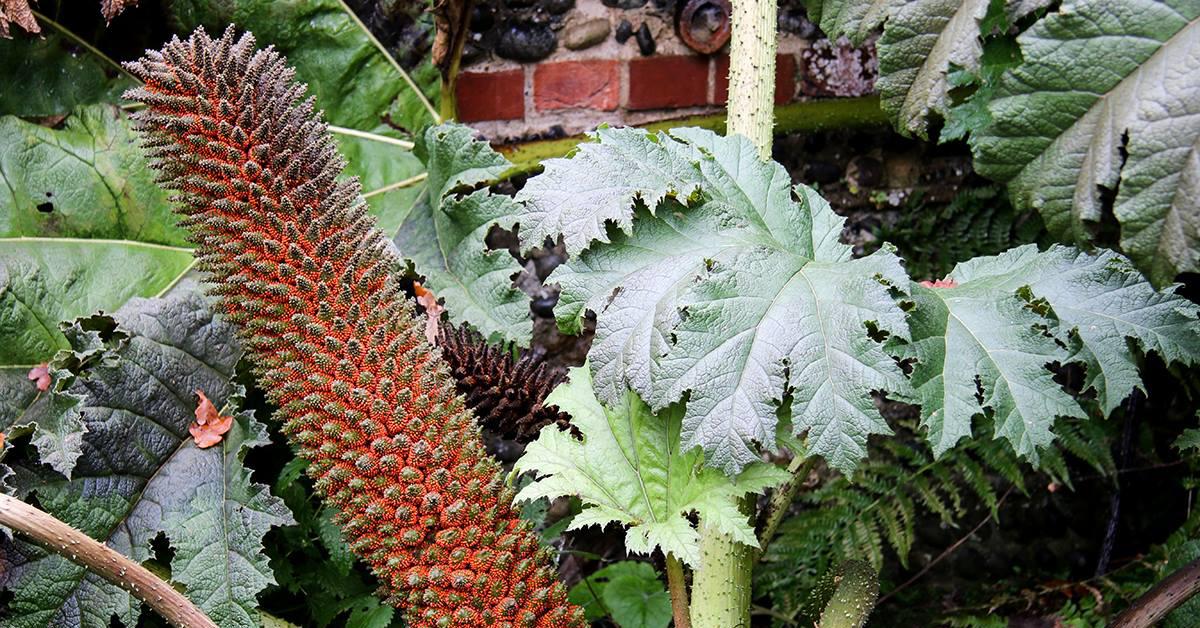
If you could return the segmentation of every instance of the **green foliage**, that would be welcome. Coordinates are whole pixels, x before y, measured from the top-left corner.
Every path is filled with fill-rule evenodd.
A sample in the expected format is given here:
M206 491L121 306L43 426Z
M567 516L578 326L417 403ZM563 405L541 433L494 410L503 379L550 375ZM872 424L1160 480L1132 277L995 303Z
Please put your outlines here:
M276 530L265 539L265 550L278 583L278 589L289 594L286 599L300 606L288 608L288 616L303 624L324 628L331 625L339 625L378 628L401 625L399 614L376 595L380 583L360 564L356 562L339 529L332 521L332 512L320 505L305 474L307 461L291 456L276 476L272 492L281 498L295 517L296 525ZM287 447L277 446L276 455L291 453ZM275 590L269 588L268 597Z
M144 244L133 241L82 240L71 238L34 239L0 239L0 335L6 339L0 346L0 364L26 370L31 366L49 360L58 350L70 347L56 323L100 311L114 311L134 296L152 296L171 286L191 264L191 253L185 249Z
M426 193L405 219L394 240L400 252L413 262L416 272L427 277L427 284L438 297L444 298L451 320L457 323L468 321L484 335L494 341L511 341L523 345L529 345L532 328L527 297L513 286L513 278L522 268L506 250L488 250L485 239L494 225L507 229L513 226L516 209L512 198L483 189L470 189L494 181L512 165L483 141L475 139L473 130L461 125L449 124L427 129L418 140L416 154L426 165L429 175Z
M12 39L0 39L0 85L14 86L20 84L21 89L7 89L0 91L0 115L47 116L66 114L80 105L99 102L116 102L123 91L133 85L133 81L104 60L89 54L75 54L75 43L59 32L47 27L40 36L30 35L17 29Z
M672 611L669 595L651 564L635 561L620 561L599 569L571 588L567 599L583 608L589 622L608 616L621 628L665 628L671 623Z
M1008 183L1015 205L1039 209L1053 234L1082 243L1091 242L1093 226L1103 221L1109 202L1121 229L1121 246L1155 282L1171 281L1178 272L1199 270L1194 200L1199 179L1194 147L1200 134L1200 81L1193 70L1200 4L1194 0L1111 2L1100 0L1069 0L1019 37L1024 62L1001 78L989 107L994 122L973 134L972 143L979 173Z
M625 540L628 551L647 554L659 548L691 566L699 563L699 534L687 517L694 511L705 525L712 526L747 545L758 546L754 533L737 504L743 495L761 492L788 479L787 472L762 461L749 466L732 480L717 469L704 465L700 451L681 447L682 409L675 405L655 415L634 392L627 392L620 404L603 406L595 394L589 369L585 366L570 370L570 380L556 388L545 401L572 415L572 425L582 433L582 442L567 432L547 425L515 465L515 472L535 471L539 479L522 488L514 500L518 502L572 495L581 498L584 507L567 529L572 530L592 525L603 527L613 521L628 527Z
M1122 257L1110 252L1087 254L1062 246L1041 253L1032 245L960 264L950 276L952 287L931 288L909 283L896 258L886 249L856 261L838 240L843 222L815 192L800 185L793 190L779 164L758 162L748 141L690 129L650 135L644 131L602 129L573 159L547 161L545 174L530 181L518 197L525 205L517 220L538 238L571 224L568 252L578 255L549 277L563 287L557 314L564 327L576 330L586 309L597 313L596 335L589 358L600 399L611 402L631 387L658 410L688 395L683 424L682 447L703 446L709 463L732 473L757 457L753 442L772 449L778 404L787 392L795 434L807 434L808 450L847 472L864 456L868 435L889 433L869 393L879 390L918 403L935 452L940 454L971 433L972 417L985 412L995 417L995 430L1033 461L1053 437L1050 428L1057 416L1085 417L1082 406L1055 382L1047 365L1081 362L1088 368L1084 389L1093 391L1104 415L1140 384L1136 351L1157 352L1167 361L1193 365L1200 356L1196 307L1172 292L1156 292ZM883 335L896 358L910 362L912 378L906 378L876 340ZM596 184L596 172L637 171L635 178ZM614 223L598 244L591 229L608 221ZM909 303L905 318L895 299Z
M187 432L198 403L193 391L204 391L218 407L236 403L242 390L230 380L241 353L230 325L215 319L201 296L190 293L169 299L132 301L106 319L98 317L77 321L66 333L75 351L61 354L54 364L59 386L73 397L81 424L83 450L96 453L78 458L70 478L32 462L16 465L15 489L24 500L35 496L43 509L139 562L152 558L151 542L162 533L173 548L170 577L220 626L258 626L257 593L274 580L262 550L262 537L272 527L294 522L283 503L254 481L242 463L247 450L267 443L265 428L248 413L239 413L220 445L200 450ZM3 550L9 565L0 584L15 594L10 606L14 627L60 624L107 628L113 616L132 627L141 613L141 604L124 591L60 556L20 541L6 541Z
M885 22L893 9L901 3L897 0L804 0L808 16L825 33L832 38L846 36L853 45L860 46Z
M913 2L899 2L895 0L806 0L810 16L831 37L847 36L854 45L860 45L881 25L883 32L877 43L880 75L877 84L883 109L901 133L927 139L931 117L947 118L952 105L950 90L959 85L954 78L955 73L978 74L991 64L985 60L984 36L993 29L1000 29L1047 4L1046 0L917 0Z
M869 336L864 321L901 337L907 333L903 314L884 285L906 286L899 260L887 250L852 260L850 247L838 241L843 221L816 192L802 185L794 188L781 165L759 161L754 147L743 137L724 138L694 128L654 134L632 129L602 130L571 159L546 161L546 173L531 180L517 197L526 203L519 218L526 247L539 243L541 237L566 228L567 250L575 257L549 277L563 287L556 313L561 326L577 330L586 309L597 314L596 336L589 355L601 399L613 403L630 387L659 410L690 393L683 421L683 447L703 446L708 463L734 473L758 457L752 442L775 448L776 403L789 388L792 393L791 415L796 433L807 432L810 450L846 470L864 455L867 435L888 432L871 399L871 390L907 391L907 382L897 366ZM601 241L580 252L605 221L628 227L628 233L613 228ZM598 172L638 172L638 177L605 182Z
M995 255L1013 246L1037 241L1044 230L1038 214L1032 211L1020 212L1014 210L999 185L962 189L947 205L935 206L919 202L904 210L895 226L880 230L879 239L895 244L909 274L916 279L936 279L946 276L956 263L981 255Z
M6 184L0 188L0 237L66 237L128 240L174 246L187 246L185 232L174 224L166 194L155 182L155 176L142 154L124 113L114 106L97 104L78 108L67 117L62 128L52 129L8 116L0 118L0 176Z
M1127 339L1142 350L1158 352L1165 361L1194 365L1200 358L1200 310L1180 295L1155 291L1124 259L1108 250L1093 255L1057 245L1042 253L1031 244L992 257L978 258L958 265L948 278L958 285L947 287L912 286L911 341L891 343L898 357L914 360L912 380L934 451L940 454L971 433L972 417L985 409L995 417L996 436L1008 439L1019 453L1036 461L1039 449L1051 443L1054 417L1087 417L1079 403L1055 382L1046 364L1080 362L1087 366L1086 390L1094 390L1103 413L1108 414L1135 388L1141 388L1137 358Z
M1009 490L1025 491L1027 468L1010 448L998 440L970 440L938 457L908 429L913 426L905 420L897 437L873 442L869 458L849 477L838 474L797 498L798 512L784 521L755 574L755 592L769 596L773 609L787 616L816 618L825 606L820 596L811 599L808 593L822 591L822 583L843 561L863 561L878 572L891 551L902 567L907 568L918 528L931 520L951 528L967 523L969 518L987 514L997 518L1001 497ZM1109 477L1116 471L1102 427L1095 423L1060 419L1054 430L1060 435L1058 446L1045 451L1041 461L1053 480L1071 486L1067 459L1075 459Z

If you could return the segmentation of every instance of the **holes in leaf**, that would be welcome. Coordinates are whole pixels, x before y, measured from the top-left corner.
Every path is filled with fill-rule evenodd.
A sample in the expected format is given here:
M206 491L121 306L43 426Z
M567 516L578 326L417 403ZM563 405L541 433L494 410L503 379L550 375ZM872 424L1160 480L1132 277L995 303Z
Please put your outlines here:
M44 202L37 205L36 208L40 213L45 213L47 214L53 212L54 208L53 203L49 202Z

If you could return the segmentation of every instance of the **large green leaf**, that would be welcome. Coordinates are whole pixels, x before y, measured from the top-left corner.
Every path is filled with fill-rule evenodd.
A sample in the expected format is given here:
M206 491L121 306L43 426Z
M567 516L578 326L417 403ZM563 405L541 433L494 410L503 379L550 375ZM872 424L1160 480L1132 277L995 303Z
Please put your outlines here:
M1036 460L1038 448L1050 444L1054 419L1059 416L1087 417L1077 400L1055 383L1048 364L1082 362L1088 370L1084 389L1093 389L1104 414L1112 411L1136 387L1141 387L1136 350L1157 352L1166 361L1193 365L1200 360L1200 308L1173 292L1157 292L1125 259L1109 251L1091 255L1058 245L1042 253L1032 244L995 256L975 259L957 266L949 278L957 285L941 287L912 286L916 306L910 314L911 342L894 344L900 357L915 359L912 378L933 449L939 454L970 434L972 417L986 408L994 414L997 435L1009 439L1018 452Z
M682 412L677 404L655 415L635 393L627 391L618 404L602 405L594 391L588 367L571 368L569 381L556 388L546 400L572 416L572 425L582 433L582 442L569 433L550 426L543 430L514 466L518 472L535 471L539 479L525 486L515 497L517 502L571 495L580 497L585 507L573 520L568 530L614 522L627 526L626 548L632 552L650 554L656 547L691 565L699 563L699 534L687 517L694 511L704 524L715 527L743 544L757 546L755 533L737 504L744 494L758 493L789 478L788 472L767 463L756 462L734 479L703 463L703 454L697 449L685 450L681 445Z
M897 336L907 336L905 318L884 283L905 289L908 280L896 257L886 249L862 259L851 259L851 248L838 241L843 222L811 188L791 186L789 174L778 164L762 162L748 141L690 129L652 135L636 129L599 130L596 145L584 145L576 159L546 161L546 173L531 180L519 196L527 207L518 217L525 246L540 244L540 236L569 227L568 250L574 257L551 276L563 289L557 312L561 326L576 331L586 309L597 315L596 335L590 355L600 398L609 403L619 402L628 386L659 410L689 395L683 422L683 447L703 445L709 463L732 473L758 458L754 443L774 448L777 403L790 391L792 424L797 434L808 432L809 450L848 470L864 455L868 435L889 432L870 395L873 390L908 391L908 383L893 360L869 336L866 322ZM627 172L638 184L598 182L604 172ZM599 245L580 251L607 220L614 222Z
M134 296L154 296L170 286L191 266L192 257L171 213L165 194L157 187L121 111L109 105L93 105L74 110L61 129L50 129L9 116L0 118L0 250L0 370L0 430L32 422L36 427L34 442L46 462L67 474L79 454L77 421L60 408L46 414L55 403L44 397L26 376L32 366L50 360L57 350L70 348L58 324L99 310L113 312Z
M901 133L928 137L928 118L934 113L945 116L950 104L947 76L953 66L977 73L983 51L980 24L988 10L989 0L918 0L898 7L888 21L878 46L880 76L876 84L881 96L881 104Z
M1121 246L1156 283L1170 282L1177 273L1200 270L1200 212L1196 200L1200 182L1200 0L1106 2L1102 0L1065 0L1057 10L1038 22L1018 38L1025 61L1002 78L989 107L994 123L976 132L972 141L979 173L1007 182L1015 205L1039 209L1052 233L1077 242L1089 242L1109 203L1121 227Z
M918 0L906 2L895 0L806 0L811 17L830 37L847 36L854 45L861 45L873 31L882 26L882 34L876 45L879 61L879 77L876 85L881 97L881 104L900 133L927 138L931 117L947 118L951 107L952 73L979 74L984 50L983 37L995 30L1003 31L1016 20L1045 6L1046 0Z
M197 404L195 391L202 390L220 407L236 399L241 389L230 381L241 352L231 326L215 318L202 297L193 292L166 299L134 300L113 315L119 334L96 331L97 317L76 323L69 332L76 353L62 355L57 366L74 368L67 391L79 399L79 412L86 427L82 455L70 480L44 466L22 465L15 482L22 497L34 495L45 510L139 562L152 558L151 542L161 531L174 550L170 578L220 626L258 626L256 594L274 580L261 549L262 536L272 527L293 522L286 508L261 485L253 483L242 461L247 449L267 443L266 430L248 413L239 414L220 445L200 450L187 432ZM129 627L135 625L142 606L128 593L59 556L22 542L5 542L2 585L13 592L7 624L15 628L52 625L107 628L114 616Z
M900 0L804 0L809 18L825 33L832 38L844 36L855 46L860 46L881 26L895 8L901 4Z
M462 195L456 193L457 188L474 186L494 180L512 165L485 142L476 140L471 129L460 125L444 125L427 129L417 144L417 154L427 165L429 175L426 194L407 217L394 240L401 254L413 262L417 272L426 276L429 287L446 302L451 319L459 323L467 321L493 340L513 341L526 346L530 341L532 328L527 297L514 286L513 279L523 269L506 250L488 250L485 239L494 224L506 229L513 226L517 209L512 198L481 189Z
M186 231L176 226L167 195L157 183L122 110L110 105L90 105L74 110L60 129L52 129L7 116L0 118L0 191L0 237L30 236L117 239L177 246L187 245Z
M665 628L670 624L672 613L670 598L653 566L645 562L625 560L601 568L571 588L567 600L582 607L589 621L594 621L608 614L620 628Z
M40 35L31 35L17 29L12 39L0 39L0 85L12 86L21 85L20 89L0 89L0 115L49 116L68 113L78 105L101 102L116 102L123 90L133 85L133 81L108 62L89 54L79 54L75 43L57 31L48 29Z
M0 346L0 365L32 365L49 360L58 349L70 348L58 327L58 322L99 311L114 311L131 298L157 294L174 282L192 262L189 250L121 241L58 239L19 239L0 239L0 334L5 340Z

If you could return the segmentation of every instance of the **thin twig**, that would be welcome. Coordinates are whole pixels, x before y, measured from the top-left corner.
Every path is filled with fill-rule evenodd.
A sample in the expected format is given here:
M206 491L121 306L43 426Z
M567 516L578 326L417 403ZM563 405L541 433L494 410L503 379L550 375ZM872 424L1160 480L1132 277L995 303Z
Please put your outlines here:
M1100 575L1106 572L1115 544L1121 511L1121 478L1118 471L1129 462L1132 439L1141 392L1135 388L1125 401L1123 424L1121 442L1115 462L1117 472L1114 476L1110 494L1110 515L1106 526L1101 548L1094 575Z
M990 513L973 528L947 548L913 576L879 599L876 606L881 606L890 598L911 585L922 577L937 564L949 556L993 518ZM1014 489L1014 486L1010 486L997 502L995 509L996 513Z
M815 456L800 457L796 456L787 467L792 476L775 491L767 507L765 515L765 523L759 538L759 557L763 556L790 508L799 489L807 478L816 460Z
M435 124L440 124L442 120L440 115L413 80L407 71L403 69L396 60L348 5L344 0L338 0L344 11L365 34L374 46L382 53L384 57L400 75L431 115Z
M127 591L149 606L171 624L183 628L218 628L217 624L210 619L186 597L142 566L45 512L8 495L0 494L0 523L28 537L38 544L84 567Z
M140 80L127 70L123 66L77 35L60 24L41 13L35 10L31 11L35 17L49 25L74 42L102 60L135 82L141 84Z

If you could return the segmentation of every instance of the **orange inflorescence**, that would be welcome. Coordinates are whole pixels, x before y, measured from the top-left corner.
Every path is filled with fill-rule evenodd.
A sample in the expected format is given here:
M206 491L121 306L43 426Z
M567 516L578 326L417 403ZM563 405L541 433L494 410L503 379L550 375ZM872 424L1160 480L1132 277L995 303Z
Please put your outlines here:
M260 381L286 420L285 431L300 447L319 492L340 511L339 520L352 546L407 609L409 625L416 627L530 626L557 628L584 626L582 611L566 602L565 589L548 567L550 556L511 507L511 492L503 487L496 463L486 455L473 419L394 278L398 265L367 213L357 180L337 181L344 164L305 91L283 59L271 49L256 52L251 35L235 38L231 29L215 41L201 30L127 66L146 84L126 95L149 106L134 117L164 183L179 191L177 201L227 318L236 323L253 359Z

